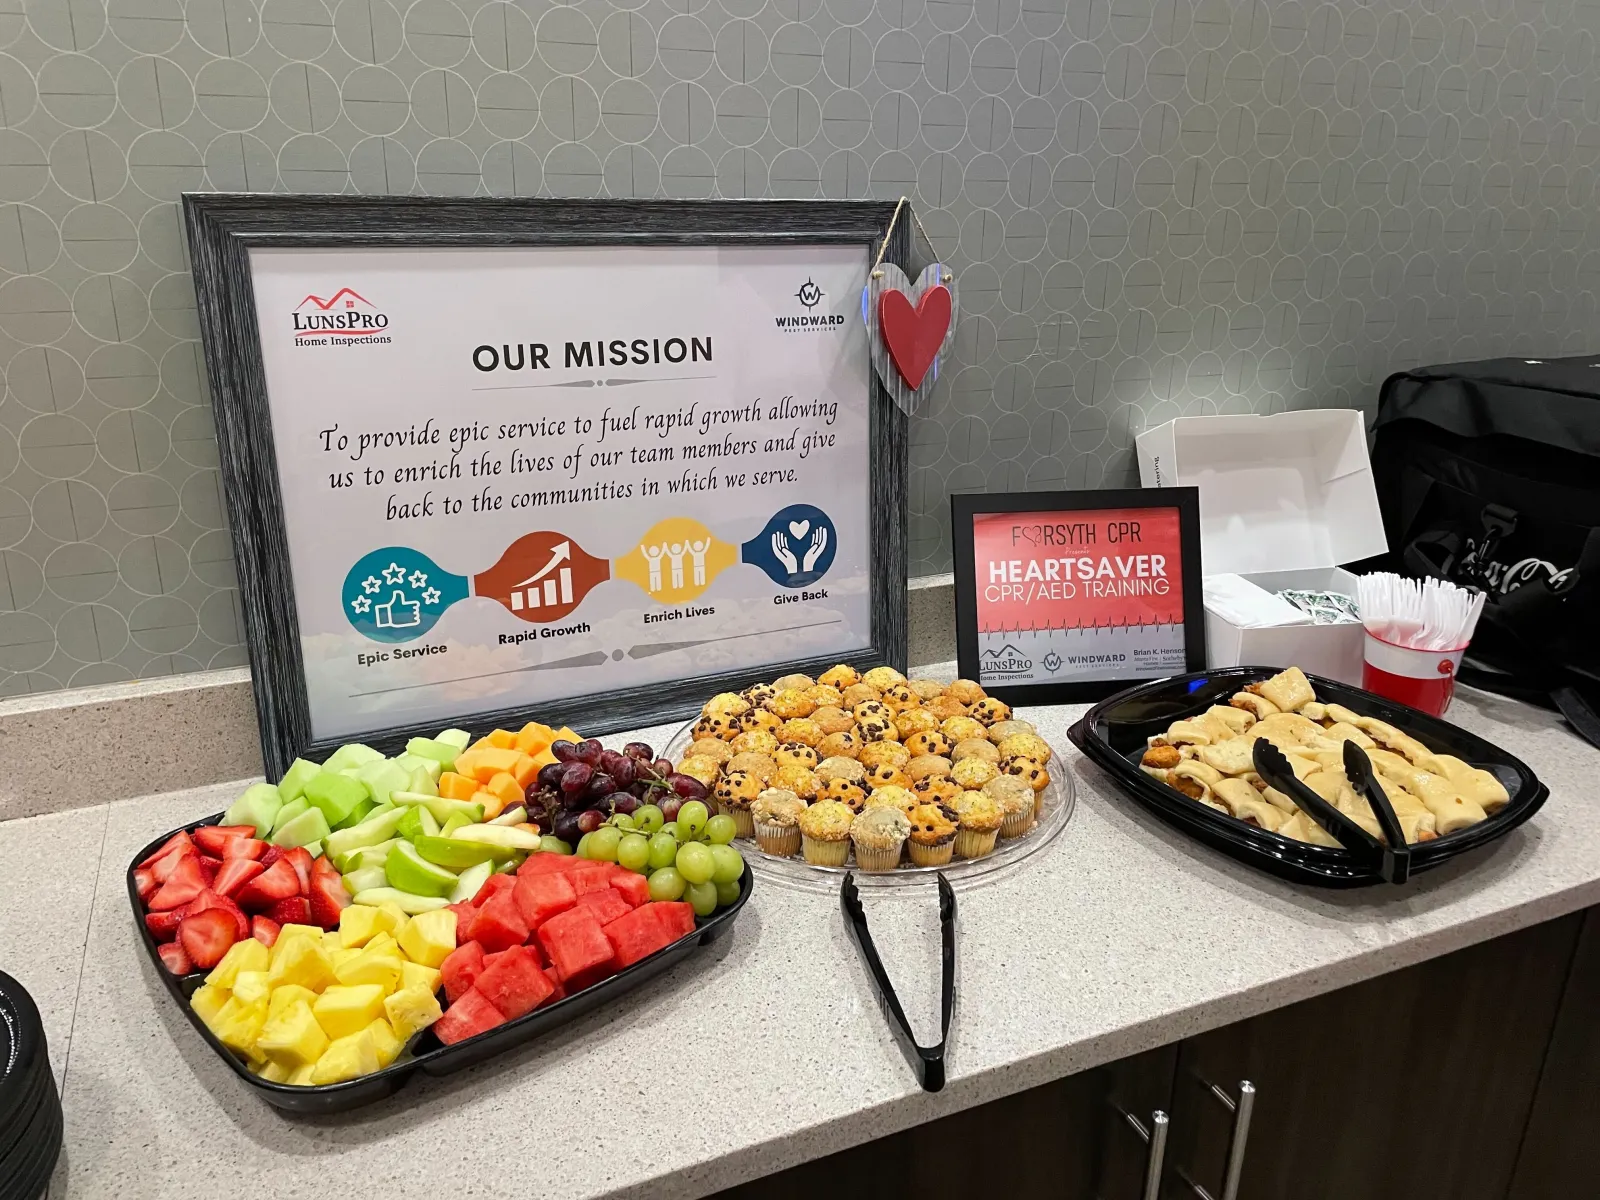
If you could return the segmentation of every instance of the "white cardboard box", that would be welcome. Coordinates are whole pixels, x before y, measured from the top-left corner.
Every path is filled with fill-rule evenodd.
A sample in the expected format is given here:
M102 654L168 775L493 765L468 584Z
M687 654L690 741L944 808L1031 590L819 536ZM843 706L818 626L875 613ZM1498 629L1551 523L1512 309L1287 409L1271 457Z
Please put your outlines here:
M1361 413L1354 410L1305 410L1266 416L1208 416L1179 418L1137 436L1136 443L1142 486L1195 486L1199 487L1203 569L1208 573L1235 572L1269 591L1299 589L1356 593L1356 578L1335 565L1384 553L1387 548ZM1214 667L1238 665L1298 666L1359 687L1362 674L1364 628L1358 623L1242 629L1209 608L1206 615L1208 664Z

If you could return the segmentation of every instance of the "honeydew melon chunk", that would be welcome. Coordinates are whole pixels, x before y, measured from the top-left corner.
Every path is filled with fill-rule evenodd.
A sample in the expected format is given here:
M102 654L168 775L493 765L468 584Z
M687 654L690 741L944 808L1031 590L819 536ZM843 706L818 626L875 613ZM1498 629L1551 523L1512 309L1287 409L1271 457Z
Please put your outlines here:
M457 728L449 728L438 733L433 740L442 743L455 746L459 750L464 750L471 744L472 736L468 731Z
M375 749L360 743L347 743L335 750L323 764L323 771L338 772L350 767L356 767L383 759L383 755Z
M443 769L451 768L462 748L430 738L420 737L413 737L406 743L406 753L438 761Z
M310 803L302 796L292 801L286 802L278 811L274 819L272 833L275 834L292 820L302 814L310 808Z
M394 792L390 800L398 806L423 806L440 822L447 821L452 814L459 812L467 816L474 824L484 820L484 812L482 804L463 800L454 800L441 796L407 792Z
M419 805L407 809L396 831L401 838L407 841L413 841L420 836L437 836L440 831L440 826L427 809Z
M255 827L257 837L263 838L271 831L274 820L284 801L277 786L262 782L250 785L224 814L223 823L227 825L238 825L249 824Z
M387 886L387 875L384 865L375 865L361 868L344 874L342 878L345 888L353 894L371 889Z
M305 784L323 769L319 764L303 758L296 758L277 785L283 803L291 802L302 795Z
M286 848L301 847L310 847L312 843L318 843L330 836L328 821L318 808L309 808L275 831L270 840L275 844Z
M385 867L389 885L413 894L440 897L448 897L459 883L456 873L423 858L412 843L402 841L391 848Z
M472 900L492 874L494 865L491 861L484 860L461 871L457 886L449 898L452 904Z
M392 887L370 888L353 896L353 903L376 906L392 903L410 916L447 907L450 902L443 897L427 896L408 892Z
M449 838L455 830L473 823L466 815L459 812L452 814L441 826L441 837Z
M409 790L411 772L396 760L381 760L358 767L356 777L366 784L374 801L386 801L393 790Z
M437 794L438 781L444 769L443 765L436 760L411 754L403 754L393 761L406 769L411 780L412 786L395 790L406 790L428 795Z
M456 839L447 835L438 837L419 837L413 844L418 855L427 861L455 872L459 872L486 862L497 862L511 857L514 851L496 845Z
M330 828L344 821L362 801L370 798L370 790L366 783L350 775L324 770L305 784L304 798L322 812Z
M375 801L369 799L359 802L349 815L333 826L335 830L351 828L363 822L378 805Z
M323 851L324 843L321 839L307 844L304 848L313 860L323 856Z
M476 824L458 829L453 836L456 840L481 843L502 848L506 850L531 852L540 849L541 836L516 828L487 824Z
M526 822L527 818L526 808L520 806L503 812L486 823L504 826L515 826Z

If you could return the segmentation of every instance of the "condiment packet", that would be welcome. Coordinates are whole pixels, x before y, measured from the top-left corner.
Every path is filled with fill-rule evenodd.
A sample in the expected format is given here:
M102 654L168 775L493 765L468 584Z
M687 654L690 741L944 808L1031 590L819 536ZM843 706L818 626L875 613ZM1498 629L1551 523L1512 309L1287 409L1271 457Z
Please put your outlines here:
M1311 618L1313 624L1327 624L1358 623L1360 619L1358 605L1352 597L1342 593L1299 590L1290 589L1277 593L1280 597Z

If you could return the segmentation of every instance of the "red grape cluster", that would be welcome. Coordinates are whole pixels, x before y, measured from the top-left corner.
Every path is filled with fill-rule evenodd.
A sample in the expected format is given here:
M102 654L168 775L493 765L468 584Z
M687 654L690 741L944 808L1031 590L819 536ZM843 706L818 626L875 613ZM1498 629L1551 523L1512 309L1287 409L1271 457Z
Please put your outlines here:
M613 813L632 814L644 803L656 803L667 821L675 820L680 806L688 800L706 800L709 790L698 780L676 772L670 759L656 757L651 745L632 741L620 752L603 748L597 740L589 739L576 743L564 739L555 741L550 748L557 761L541 768L527 803L529 819L570 845L601 826Z

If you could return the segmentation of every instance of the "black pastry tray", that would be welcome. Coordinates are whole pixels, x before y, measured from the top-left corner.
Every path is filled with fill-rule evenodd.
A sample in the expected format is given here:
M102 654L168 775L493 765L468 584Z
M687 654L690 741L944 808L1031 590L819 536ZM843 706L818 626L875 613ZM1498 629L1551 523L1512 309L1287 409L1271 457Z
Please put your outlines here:
M1072 741L1086 756L1109 773L1121 789L1167 823L1235 859L1292 882L1345 889L1385 882L1369 858L1345 849L1312 845L1284 837L1206 807L1143 773L1138 765L1150 737L1161 733L1175 720L1198 715L1214 704L1224 704L1247 684L1264 681L1281 668L1231 667L1167 678L1134 686L1095 705L1068 731ZM1483 822L1410 848L1410 873L1430 870L1500 838L1536 814L1550 793L1527 765L1499 747L1448 722L1358 688L1320 677L1308 676L1320 702L1340 704L1359 713L1388 722L1436 752L1451 754L1492 773L1506 788L1510 802Z

